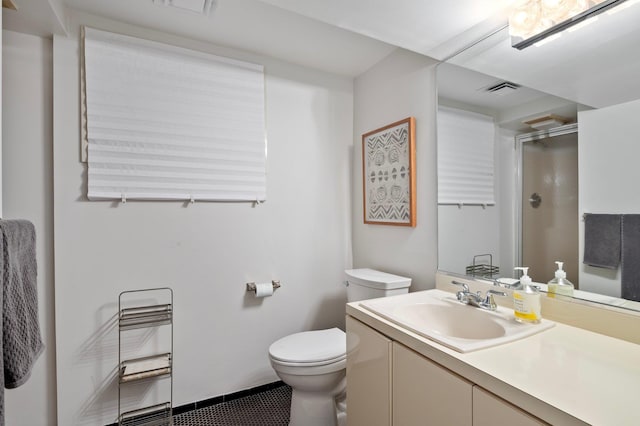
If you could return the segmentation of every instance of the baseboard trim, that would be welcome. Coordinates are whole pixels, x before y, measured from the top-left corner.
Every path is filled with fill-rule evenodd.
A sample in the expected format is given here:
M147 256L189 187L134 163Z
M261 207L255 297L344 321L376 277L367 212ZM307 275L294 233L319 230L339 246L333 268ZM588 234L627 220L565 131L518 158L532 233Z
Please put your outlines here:
M199 409L225 402L256 394L274 389L284 385L282 381L275 382L240 391L195 402L179 406L173 408L173 414L175 415L184 413L192 410Z

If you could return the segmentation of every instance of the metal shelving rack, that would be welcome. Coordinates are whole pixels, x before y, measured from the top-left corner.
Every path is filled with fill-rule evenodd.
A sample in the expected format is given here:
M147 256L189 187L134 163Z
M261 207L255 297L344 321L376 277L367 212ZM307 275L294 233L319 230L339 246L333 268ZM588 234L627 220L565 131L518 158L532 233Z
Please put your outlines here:
M466 267L465 272L466 275L470 275L476 277L491 279L499 275L499 267L493 265L492 258L492 254L481 254L473 256L473 264ZM481 258L485 258L485 263L481 263L477 260ZM488 263L486 263L487 257L488 259Z
M118 323L119 327L118 392L118 426L173 426L172 409L173 375L173 292L171 288L163 287L138 290L124 291L120 293L118 306L119 312ZM123 333L134 329L170 326L170 351L147 356L129 359L123 359ZM122 387L131 383L160 378L169 378L169 400L164 402L128 411L122 413ZM136 293L141 295L166 293L168 303L147 305L131 307L122 307L125 298Z

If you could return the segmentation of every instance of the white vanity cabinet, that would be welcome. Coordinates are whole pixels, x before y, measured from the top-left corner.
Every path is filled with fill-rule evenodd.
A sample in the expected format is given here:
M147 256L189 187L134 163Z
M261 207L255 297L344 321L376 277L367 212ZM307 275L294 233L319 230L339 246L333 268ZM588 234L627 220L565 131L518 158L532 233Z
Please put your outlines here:
M349 316L346 317L347 338L347 421L349 426L387 426L391 424L391 361L392 341L383 335Z
M388 425L403 426L424 425L491 426L497 425L530 426L547 424L469 381L357 320L347 315L347 420L349 426L369 426Z
M435 425L445 425L472 426L472 392L473 384L452 373L433 362L400 344L393 342L392 369L392 411L393 425L414 426L430 424Z
M534 417L512 405L500 398L490 393L478 386L473 386L473 426L490 426L501 425L524 426L539 426L548 424Z

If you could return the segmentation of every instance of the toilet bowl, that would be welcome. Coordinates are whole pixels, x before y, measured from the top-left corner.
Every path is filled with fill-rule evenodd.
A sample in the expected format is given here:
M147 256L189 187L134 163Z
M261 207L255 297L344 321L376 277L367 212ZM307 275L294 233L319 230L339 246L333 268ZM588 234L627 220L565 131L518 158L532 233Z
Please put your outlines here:
M292 388L290 426L341 426L346 423L345 402L346 380L346 334L338 328L300 332L279 339L270 346L269 355L272 367L280 378ZM411 279L370 269L355 269L345 271L347 278L347 298L349 302L406 293L411 283Z
M346 337L344 332L336 327L331 329L303 332L290 335L276 341L269 347L269 354L272 366L280 378L292 388L292 395L290 425L295 426L322 426L335 425L337 417L335 398L346 390Z

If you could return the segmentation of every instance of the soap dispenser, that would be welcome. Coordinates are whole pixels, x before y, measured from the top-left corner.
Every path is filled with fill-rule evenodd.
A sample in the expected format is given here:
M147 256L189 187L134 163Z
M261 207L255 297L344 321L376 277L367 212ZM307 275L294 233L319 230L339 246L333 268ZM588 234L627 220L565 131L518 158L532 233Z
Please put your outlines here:
M572 296L574 291L574 286L566 277L566 273L563 269L563 262L559 261L555 261L559 268L555 272L555 278L548 282L548 297L555 297L555 295Z
M520 278L520 286L513 291L514 307L514 313L516 321L523 323L539 323L541 320L541 308L540 293L538 288L532 284L532 280L528 275L528 267L516 267L515 270L522 270L523 274Z

